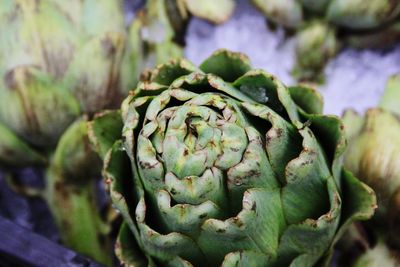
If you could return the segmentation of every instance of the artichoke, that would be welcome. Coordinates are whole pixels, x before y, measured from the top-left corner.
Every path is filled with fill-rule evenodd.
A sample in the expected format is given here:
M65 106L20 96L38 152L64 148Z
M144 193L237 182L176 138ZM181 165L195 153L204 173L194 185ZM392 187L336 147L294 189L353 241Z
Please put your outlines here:
M109 230L98 213L98 209L95 202L95 178L100 177L101 162L96 154L90 149L87 133L86 121L95 112L105 108L116 107L136 81L137 65L131 60L136 52L128 41L121 1L109 0L96 1L86 0L63 1L59 0L0 0L0 7L0 136L0 164L8 170L12 167L24 167L38 165L45 168L47 188L42 194L47 200L60 229L62 238L66 245L105 264L110 264L111 254L106 234Z
M388 47L400 38L400 2L388 0L371 0L367 1L359 0L289 0L285 1L275 0L251 0L254 4L267 18L271 22L282 26L288 29L297 31L297 54L298 64L296 65L294 74L301 80L313 80L322 81L321 72L326 62L333 57L342 45L347 45L359 48L368 47ZM324 24L318 31L315 24ZM316 60L308 60L311 56Z
M302 55L297 57L297 61L293 72L294 76L299 77L303 80L310 80L323 81L324 77L321 73L325 65L337 52L339 48L339 44L336 38L336 33L334 29L326 24L319 21L313 21L297 34L296 55Z
M67 127L83 112L90 114L101 109L118 105L120 100L135 83L134 79L122 75L121 69L130 69L129 64L121 65L125 46L126 36L121 2L104 0L101 4L90 1L71 1L67 6L64 1L50 0L41 1L27 0L1 0L1 29L0 74L2 78L0 82L0 122L28 143L40 148L53 148ZM104 21L104 17L108 17L110 21ZM16 162L24 161L20 157Z
M384 238L375 236L372 234L374 231L373 227L366 227L366 222L355 222L349 227L347 229L345 233L339 241L336 247L336 262L337 266L368 267L377 267L381 266L390 267L396 267L400 266L400 256L397 249L394 248L384 240Z
M400 266L400 258L397 252L389 249L384 242L379 241L374 247L368 250L357 259L353 266L354 267L378 267L382 266L389 267L396 267Z
M400 240L398 236L400 229L400 204L399 200L400 184L400 144L399 140L400 132L400 123L398 118L400 115L400 107L399 103L400 95L400 76L397 75L390 78L380 103L377 108L372 108L367 111L364 117L351 110L345 112L343 120L346 126L346 134L348 137L349 145L345 155L345 166L362 180L376 190L378 205L379 207L371 223L376 235L388 242L395 247L400 248Z
M219 24L225 22L232 14L234 10L235 6L235 0L222 0L218 1L208 0L199 1L191 0L179 0L175 1L169 0L164 0L169 10L175 10L179 12L180 18L187 19L191 15L207 20L213 23ZM176 17L170 15L170 20L175 21Z
M133 21L130 33L131 38L135 44L135 49L139 51L137 59L136 57L137 64L143 68L152 68L158 64L165 62L171 58L183 57L183 46L185 42L185 35L189 21L193 16L201 18L215 24L219 24L225 22L233 13L235 6L235 0L222 0L218 1L210 0L203 1L183 0L147 0L144 8L138 12L137 16Z
M327 263L334 243L351 221L371 217L375 206L374 192L342 168L341 155L346 146L341 122L337 117L322 115L322 98L315 90L303 86L287 87L273 76L261 70L253 69L246 55L219 49L198 67L184 59L170 61L155 68L124 101L120 110L109 110L98 114L88 124L90 140L96 150L104 159L103 174L114 205L124 217L124 223L120 229L116 252L121 261L128 266L286 266L311 266L317 263Z
M378 267L382 266L389 267L396 267L400 266L400 259L398 251L385 242L383 238L371 235L373 228L365 228L365 222L355 222L348 228L342 238L340 239L336 248L336 262L337 266L368 267Z

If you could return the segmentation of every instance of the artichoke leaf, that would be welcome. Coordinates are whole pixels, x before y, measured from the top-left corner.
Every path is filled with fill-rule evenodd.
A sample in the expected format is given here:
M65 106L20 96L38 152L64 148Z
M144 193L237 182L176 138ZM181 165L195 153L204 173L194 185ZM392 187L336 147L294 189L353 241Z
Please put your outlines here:
M301 110L300 112L305 112L309 114L322 114L323 112L323 99L321 94L315 89L306 85L301 84L297 86L293 86L289 87L289 91L291 96L296 104Z
M286 186L282 190L282 200L285 217L289 224L296 224L308 218L317 218L329 209L328 203L329 203L328 193L326 189L327 180L331 178L331 174L325 158L324 152L310 129L306 127L299 131L303 138L303 148L299 156L288 163L285 169Z
M96 113L94 119L87 123L88 130L88 134L93 145L94 150L103 158L112 146L121 136L121 132L123 125L121 114L119 110L106 110L101 112Z
M322 215L316 219L307 219L304 221L297 224L293 224L288 226L281 237L280 241L279 252L280 257L276 261L277 266L286 266L290 263L296 266L313 266L323 255L328 248L331 241L335 236L337 227L339 226L342 201L334 181L332 177L327 179L326 187L329 195L329 211ZM311 239L315 242L310 242Z
M236 79L232 84L236 88L246 95L250 97L255 101L264 104L271 108L276 112L283 116L287 116L286 112L284 111L284 107L279 98L278 91L281 85L276 81L277 79L273 75L261 70L255 69L257 70L251 70L247 72L242 76Z
M247 266L262 267L268 266L268 262L269 262L268 258L265 254L256 252L251 250L244 250L246 251L234 252L228 253L225 257L223 263L222 261L221 267L243 267Z
M41 165L47 162L45 156L36 151L6 127L0 123L0 164L7 166L24 166Z
M151 264L141 251L134 236L133 235L129 226L124 222L121 226L119 230L118 236L115 247L115 252L117 256L121 263L128 267L141 267L156 266L155 263Z
M235 53L222 49L221 49L214 52L211 56L204 60L200 66L200 69L206 73L210 73L214 74L219 77L228 82L232 82L244 74L251 69L250 60L246 55L239 53Z

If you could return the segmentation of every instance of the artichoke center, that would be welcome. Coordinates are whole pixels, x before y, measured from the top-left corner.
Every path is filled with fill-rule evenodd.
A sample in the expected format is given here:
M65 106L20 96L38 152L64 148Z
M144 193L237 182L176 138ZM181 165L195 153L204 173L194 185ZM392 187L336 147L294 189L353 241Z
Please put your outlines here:
M206 106L183 105L175 110L171 118L168 123L163 144L163 152L161 156L165 164L167 173L171 172L179 178L182 179L188 176L200 176L208 169L215 167L222 170L226 170L240 162L243 153L247 144L247 138L244 129L234 121L230 122L224 115Z

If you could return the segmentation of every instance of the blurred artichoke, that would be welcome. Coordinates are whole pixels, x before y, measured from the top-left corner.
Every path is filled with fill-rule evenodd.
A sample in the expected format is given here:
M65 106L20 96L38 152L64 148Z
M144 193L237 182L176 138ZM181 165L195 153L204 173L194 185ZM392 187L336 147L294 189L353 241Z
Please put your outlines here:
M116 248L117 256L128 266L237 266L312 266L317 263L328 262L334 242L341 234L345 226L355 219L366 219L372 216L375 205L375 197L372 190L342 169L341 155L345 147L342 125L338 117L322 115L322 98L315 90L301 86L288 88L271 75L261 70L251 69L248 58L242 54L219 50L197 67L185 60L173 60L154 69L124 101L120 110L99 113L89 124L89 133L92 143L104 160L103 172L113 202L124 218Z
M156 65L165 62L170 59L183 56L183 46L185 42L185 35L187 27L191 17L194 16L204 19L216 24L226 21L233 13L235 6L235 0L218 0L220 1L208 0L199 1L193 0L147 0L144 8L137 15L132 24L131 31L131 39L135 39L136 48L139 52L140 57L136 59L138 63L143 68L152 68Z
M373 228L366 228L365 222L355 222L349 227L347 229L345 233L339 241L336 247L336 262L337 266L368 267L379 267L383 266L388 267L400 267L400 256L398 251L385 242L385 240L381 237L373 235Z
M321 81L321 72L327 60L334 56L339 47L343 44L361 48L364 47L388 47L396 41L400 39L400 23L399 19L400 11L400 2L388 0L318 0L289 0L285 1L275 0L252 0L255 6L266 15L268 20L273 23L281 25L288 29L298 31L297 46L297 52L298 64L295 68L295 75L301 80L314 80ZM325 24L326 30L316 30L316 19L318 24ZM310 56L316 60L308 60ZM308 38L304 38L305 34ZM307 64L303 64L306 60ZM313 30L309 29L310 26Z
M130 68L129 64L121 65L126 39L123 12L120 1L89 1L70 1L66 5L64 1L50 0L41 1L25 0L2 0L1 7L6 10L2 12L0 29L2 33L0 63L0 121L24 140L40 148L53 148L64 131L81 112L92 113L103 108L115 106L126 92L135 84L134 73L127 77L121 75L121 69Z
M65 244L108 265L111 260L106 237L107 228L100 217L95 201L95 178L100 176L100 162L96 154L91 151L88 144L86 121L88 116L101 109L118 106L123 97L136 83L139 70L132 59L136 52L128 41L121 1L109 0L72 0L68 1L54 0L0 0L0 7L0 137L0 164L4 167L22 167L36 165L47 166L46 172L47 186L45 194L60 229Z
M360 256L352 266L355 267L383 267L381 266L390 267L400 267L400 258L397 252L389 249L384 242L379 241L373 248L368 249L365 253Z
M374 236L371 234L373 229L366 229L364 223L366 222L357 222L348 227L345 233L339 241L336 250L336 262L337 266L368 267L379 267L383 266L388 267L400 267L400 258L397 250L391 247L380 237Z
M170 0L164 0L167 6L168 10L175 10L179 12L181 18L186 19L189 17L189 14L209 21L217 24L225 22L232 14L234 10L235 6L235 0L219 0L221 1L207 0L200 1L192 0L176 0L178 1ZM174 21L178 17L170 16L170 20Z
M399 103L400 95L400 75L392 77L388 82L385 92L378 107L369 109L363 117L352 111L346 111L343 118L346 128L346 135L348 136L349 144L345 157L345 166L356 175L376 191L378 203L378 207L377 212L372 221L373 229L376 230L378 235L382 235L389 240L388 242L400 248L400 160L400 124L399 120L400 112L400 107Z
M297 34L296 54L299 55L297 59L296 65L293 71L294 76L301 77L301 80L306 80L308 81L313 80L321 82L325 79L321 73L325 65L337 52L340 47L336 38L336 33L334 29L321 21L313 21Z

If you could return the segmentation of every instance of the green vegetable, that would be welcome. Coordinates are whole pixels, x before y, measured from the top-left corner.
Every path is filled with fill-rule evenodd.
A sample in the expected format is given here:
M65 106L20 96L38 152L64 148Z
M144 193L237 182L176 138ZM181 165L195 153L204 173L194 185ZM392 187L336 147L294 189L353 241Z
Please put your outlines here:
M345 166L358 177L373 188L377 192L378 208L376 214L371 222L373 228L376 232L376 234L393 245L399 248L400 242L398 235L400 228L399 218L400 206L399 196L400 188L400 143L399 139L400 133L400 124L399 120L400 112L400 107L399 103L400 95L400 76L398 75L389 79L385 92L378 107L369 109L363 117L353 111L347 111L344 115L344 121L349 142L349 146L345 155Z
M326 23L322 23L319 21L312 22L297 34L296 50L296 54L299 55L293 73L295 76L299 77L303 80L315 80L321 82L325 79L321 73L329 60L335 56L339 48L338 40L336 38L336 33L333 27L329 27Z
M99 110L118 106L129 90L136 84L139 70L134 61L136 51L128 41L121 1L109 0L98 1L90 0L72 0L68 1L56 0L0 0L0 7L0 143L0 164L4 167L16 167L39 166L46 169L46 190L42 194L47 200L59 227L64 244L107 265L111 264L112 258L110 242L107 237L108 225L100 215L95 199L95 187L97 178L101 176L100 171L101 162L98 157L89 147L86 124L87 117Z
M170 61L155 68L124 101L120 110L99 114L89 125L90 138L97 151L104 159L104 174L114 206L119 210L124 219L115 252L126 266L287 266L311 266L329 261L333 245L348 224L354 220L367 219L372 215L376 205L373 191L343 169L341 156L345 146L342 123L337 117L322 115L322 98L315 90L301 86L287 87L276 78L262 70L252 69L246 55L219 49L198 67L184 59Z
M391 250L380 240L374 247L368 250L357 259L353 266L354 267L379 267L383 266L388 267L396 267L400 266L399 256L396 251Z

